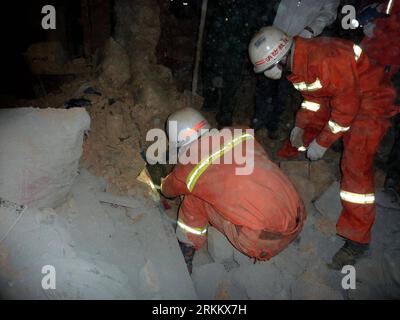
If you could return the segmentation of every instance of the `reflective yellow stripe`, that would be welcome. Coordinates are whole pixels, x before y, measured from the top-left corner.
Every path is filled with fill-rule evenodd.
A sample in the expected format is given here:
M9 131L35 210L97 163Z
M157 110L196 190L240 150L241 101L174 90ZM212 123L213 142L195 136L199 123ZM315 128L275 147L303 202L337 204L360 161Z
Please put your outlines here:
M240 144L243 140L253 139L253 136L249 134L245 134L241 136L234 139L230 142L224 145L224 147L202 161L192 170L188 176L186 181L187 187L189 191L193 191L195 185L200 177L209 166L214 161L224 155L224 153L229 151L233 149L236 145Z
M386 8L385 14L386 13L388 15L390 15L392 12L393 7L394 3L394 0L390 0Z
M203 235L207 233L207 226L204 228L193 228L188 226L181 221L179 219L177 223L178 225L178 226L186 232L188 232L197 235Z
M300 152L304 152L307 151L307 148L304 146L302 146L298 148L299 153Z
M345 191L341 191L340 194L341 199L347 202L358 204L373 204L375 201L375 196L372 192L372 194L358 194Z
M363 52L362 48L357 45L354 45L353 48L354 53L355 57L355 60L358 61L361 56L362 52Z
M305 100L304 100L301 106L302 106L302 108L313 112L317 112L320 108L320 104L313 102Z
M296 90L303 91L309 91L309 92L318 90L322 88L323 87L319 79L317 78L315 82L310 84L304 83L306 82L295 83L293 84L296 89Z
M349 127L343 127L332 121L330 121L329 120L328 125L332 133L336 134L341 132L345 132L349 130L351 128Z

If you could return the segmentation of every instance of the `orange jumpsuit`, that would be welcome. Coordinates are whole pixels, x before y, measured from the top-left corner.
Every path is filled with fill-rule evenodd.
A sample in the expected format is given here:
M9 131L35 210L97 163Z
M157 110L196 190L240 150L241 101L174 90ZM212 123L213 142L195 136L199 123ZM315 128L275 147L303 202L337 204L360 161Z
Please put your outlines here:
M296 38L292 70L292 74L288 78L303 95L304 101L296 116L296 126L305 129L303 140L306 147L315 139L321 146L328 147L343 136L344 150L341 165L342 174L341 189L341 197L343 209L337 225L337 233L345 238L364 244L369 243L371 237L370 232L375 216L375 203L373 176L373 160L380 142L390 125L389 118L398 112L394 106L395 91L385 76L383 68L371 64L368 58L361 48L348 41L339 39L325 38L307 39Z
M222 232L236 248L248 256L263 260L267 260L280 252L295 238L301 230L306 216L304 206L298 194L289 180L274 163L270 161L266 153L254 139L252 134L247 135L247 140L240 140L242 136L233 136L231 141L240 141L233 149L227 149L225 140L218 138L215 143L216 133L208 133L201 137L199 145L193 144L190 148L190 152L197 155L199 160L198 164L181 164L181 158L171 174L162 183L162 193L168 197L185 196L179 211L177 234L180 241L194 245L197 250L202 246L206 239L208 224ZM225 157L232 160L232 155L240 145L244 151L246 161L254 158L254 170L248 175L238 175L236 169L245 166L234 161L227 161ZM211 165L204 166L208 159L208 155L215 155ZM203 142L209 142L212 147L204 147ZM202 154L202 148L210 149L208 153Z

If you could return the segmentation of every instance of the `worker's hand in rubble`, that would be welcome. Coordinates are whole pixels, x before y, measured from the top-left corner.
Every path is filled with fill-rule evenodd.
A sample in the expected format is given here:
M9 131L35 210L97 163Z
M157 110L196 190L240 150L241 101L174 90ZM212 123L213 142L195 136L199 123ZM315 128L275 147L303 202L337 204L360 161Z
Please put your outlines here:
M303 146L303 139L304 129L298 127L294 127L291 132L290 137L290 141L293 147L297 148L297 149Z
M327 148L321 146L315 141L317 140L313 140L309 147L308 146L307 157L312 161L320 160L326 152Z

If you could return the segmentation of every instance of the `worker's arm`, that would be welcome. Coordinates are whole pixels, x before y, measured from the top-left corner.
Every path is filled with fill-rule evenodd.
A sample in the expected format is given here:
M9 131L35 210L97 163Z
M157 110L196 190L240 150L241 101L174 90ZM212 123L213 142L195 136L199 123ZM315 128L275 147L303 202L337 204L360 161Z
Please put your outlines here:
M326 26L328 26L331 24L336 20L337 16L338 7L340 3L340 0L326 0L318 16L308 27L313 30L313 36L317 36L321 34Z
M329 102L327 98L316 97L303 93L303 101L301 104L300 108L296 114L296 120L295 126L304 129L310 125L317 123L318 122L314 120L319 118L325 114L329 104Z
M342 137L344 133L350 130L353 121L358 113L361 102L361 96L357 71L354 62L349 59L348 62L342 60L335 63L334 61L325 61L323 66L328 79L329 79L328 91L330 92L331 100L330 99L331 114L329 120L316 140L318 144L326 148L330 147L335 141Z
M174 170L164 179L162 179L161 186L161 192L165 197L169 198L173 198L178 197L178 196L187 194L189 192L186 185L184 181L181 180L177 177L176 170Z

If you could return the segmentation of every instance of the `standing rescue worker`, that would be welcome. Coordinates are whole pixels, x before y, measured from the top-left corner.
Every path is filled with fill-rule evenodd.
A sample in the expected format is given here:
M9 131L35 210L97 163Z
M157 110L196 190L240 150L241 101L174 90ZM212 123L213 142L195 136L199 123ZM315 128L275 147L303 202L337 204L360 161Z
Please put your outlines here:
M336 19L340 0L281 0L275 10L276 14L272 22L263 24L263 26L272 24L290 36L299 36L303 38L313 38L319 36L327 26L331 25ZM255 112L251 124L252 128L257 130L265 126L268 130L268 135L270 139L278 139L279 135L280 119L284 109L285 100L290 92L289 82L285 79L275 81L258 75L256 84L255 105Z
M176 124L178 134L173 134L170 128L168 132L170 144L179 149L177 164L172 172L162 181L161 190L166 197L184 196L180 209L176 233L190 271L194 252L200 248L206 240L208 226L211 225L225 235L234 247L246 255L259 260L266 260L276 255L297 237L302 228L306 215L303 203L290 181L270 159L251 133L243 130L223 129L232 136L221 135L217 130L208 130L210 126L203 116L194 109L186 108L173 113L168 119L167 129ZM238 149L245 150L245 163L253 163L252 169L242 176L236 170L241 167L233 156ZM187 163L182 159L189 153L198 161Z
M345 265L353 264L367 250L371 237L371 230L375 216L375 201L373 175L373 159L382 138L390 125L390 117L397 113L393 104L395 95L395 91L385 76L383 68L373 65L360 47L346 40L327 38L304 39L299 37L292 38L275 27L266 27L254 36L249 46L249 53L256 72L275 79L281 77L284 69L288 69L293 73L287 77L293 83L294 87L302 93L304 100L296 116L296 124L291 133L290 141L294 150L307 151L308 158L313 161L321 159L326 151L334 142L343 137L344 149L341 165L342 177L340 194L343 210L337 224L337 233L346 239L344 246L334 255L331 267L338 269Z

